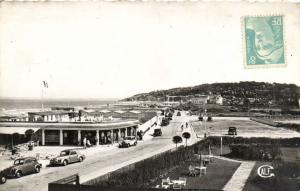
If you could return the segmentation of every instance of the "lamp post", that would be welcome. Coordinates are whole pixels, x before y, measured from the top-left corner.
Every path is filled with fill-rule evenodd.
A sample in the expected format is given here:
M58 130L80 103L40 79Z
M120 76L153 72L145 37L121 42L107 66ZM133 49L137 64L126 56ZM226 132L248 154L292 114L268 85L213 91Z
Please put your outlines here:
M220 157L222 154L222 143L223 145L222 140L222 136L221 134L220 147Z
M206 108L203 116L203 118L205 129L205 136L204 137L208 136L207 135L207 129L206 124L208 117L207 118Z

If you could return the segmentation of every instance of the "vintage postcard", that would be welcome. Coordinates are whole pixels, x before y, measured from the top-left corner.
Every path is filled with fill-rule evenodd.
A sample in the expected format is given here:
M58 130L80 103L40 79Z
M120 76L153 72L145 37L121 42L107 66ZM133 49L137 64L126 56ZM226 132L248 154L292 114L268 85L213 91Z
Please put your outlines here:
M182 190L217 191L300 191L300 3L273 2L182 1L178 2L140 1L16 1L0 1L0 191L139 191Z

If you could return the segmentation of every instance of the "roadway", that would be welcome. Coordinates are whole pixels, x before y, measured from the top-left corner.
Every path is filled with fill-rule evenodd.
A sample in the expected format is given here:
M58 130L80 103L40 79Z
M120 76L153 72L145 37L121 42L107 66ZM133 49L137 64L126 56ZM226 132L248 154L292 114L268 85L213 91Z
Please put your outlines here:
M179 117L175 116L168 126L162 127L162 136L153 138L145 141L139 141L137 146L128 148L123 148L103 151L90 156L84 161L81 163L76 163L61 167L42 167L40 174L33 174L22 177L18 179L8 179L5 184L0 185L0 190L11 191L48 191L48 183L78 173L80 177L80 182L84 182L91 179L132 163L139 161L170 149L174 148L175 144L171 141L174 135L182 133L181 129L181 125L186 123L189 116L183 115Z

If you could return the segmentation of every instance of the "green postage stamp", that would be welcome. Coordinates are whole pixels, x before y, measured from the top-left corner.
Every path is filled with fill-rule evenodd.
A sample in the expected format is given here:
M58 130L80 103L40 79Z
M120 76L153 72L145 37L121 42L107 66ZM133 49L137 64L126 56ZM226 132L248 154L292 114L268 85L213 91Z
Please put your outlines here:
M245 66L249 68L255 67L268 66L285 66L284 46L285 47L284 43L283 24L283 16L255 16L253 17L243 17L244 28L245 58Z

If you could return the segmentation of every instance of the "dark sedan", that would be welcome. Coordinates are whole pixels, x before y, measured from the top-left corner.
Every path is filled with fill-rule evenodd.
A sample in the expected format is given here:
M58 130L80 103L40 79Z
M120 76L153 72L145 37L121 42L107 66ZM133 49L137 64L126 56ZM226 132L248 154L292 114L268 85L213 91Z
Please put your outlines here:
M237 128L235 127L229 127L228 130L228 135L237 135Z
M24 175L30 174L33 173L39 173L41 168L42 168L42 164L38 163L37 159L33 157L26 157L24 158L20 158L15 160L13 166L10 167L3 170L0 174L0 181L1 183L5 183L6 182L6 178L10 177L14 177L18 178Z

